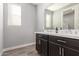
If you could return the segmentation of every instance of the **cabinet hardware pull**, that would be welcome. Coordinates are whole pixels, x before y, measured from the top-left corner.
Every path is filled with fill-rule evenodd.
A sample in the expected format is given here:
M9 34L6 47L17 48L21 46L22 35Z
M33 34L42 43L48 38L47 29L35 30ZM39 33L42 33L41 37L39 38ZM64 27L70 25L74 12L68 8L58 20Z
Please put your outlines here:
M64 56L64 48L62 48L62 56Z
M59 42L66 43L66 41L60 40L56 40Z
M41 40L46 40L43 38L38 38Z
M40 39L38 43L40 45L41 44Z
M61 47L59 47L59 54L61 57Z
M43 37L40 35L38 35L38 37Z

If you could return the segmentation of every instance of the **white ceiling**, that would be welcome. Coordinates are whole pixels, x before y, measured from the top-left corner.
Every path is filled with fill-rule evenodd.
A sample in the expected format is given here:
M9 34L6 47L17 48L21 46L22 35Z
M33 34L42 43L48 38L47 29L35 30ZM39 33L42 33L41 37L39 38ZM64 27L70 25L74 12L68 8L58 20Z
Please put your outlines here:
M43 3L31 3L34 5L41 5Z
M70 3L57 3L53 4L47 8L48 10L55 11L64 7L70 5Z

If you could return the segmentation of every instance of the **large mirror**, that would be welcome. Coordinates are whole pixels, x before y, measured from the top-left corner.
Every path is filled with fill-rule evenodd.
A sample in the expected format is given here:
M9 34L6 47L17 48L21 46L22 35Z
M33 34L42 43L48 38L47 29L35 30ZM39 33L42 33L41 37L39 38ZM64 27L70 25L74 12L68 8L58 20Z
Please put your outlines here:
M44 28L47 29L57 29L55 28L62 29L79 29L79 4L73 3L56 3L49 5L45 10L45 24Z
M74 29L74 21L75 11L71 9L69 10L68 10L64 12L63 13L63 29Z

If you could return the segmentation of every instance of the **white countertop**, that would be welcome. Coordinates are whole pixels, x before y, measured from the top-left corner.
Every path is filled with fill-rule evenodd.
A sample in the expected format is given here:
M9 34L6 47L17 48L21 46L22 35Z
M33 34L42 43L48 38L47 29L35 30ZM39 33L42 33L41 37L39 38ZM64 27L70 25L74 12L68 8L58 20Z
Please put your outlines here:
M63 33L59 33L47 32L34 32L37 33L50 35L54 35L57 36L70 38L79 39L79 34L73 34Z

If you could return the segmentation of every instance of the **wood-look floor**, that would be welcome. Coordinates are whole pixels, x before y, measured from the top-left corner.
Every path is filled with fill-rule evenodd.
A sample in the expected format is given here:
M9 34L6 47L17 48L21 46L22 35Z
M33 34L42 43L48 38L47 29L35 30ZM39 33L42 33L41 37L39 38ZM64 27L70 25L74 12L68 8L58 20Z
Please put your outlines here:
M2 56L39 56L39 55L36 50L35 47L35 45L33 45L25 47L12 50L8 51L5 51Z

